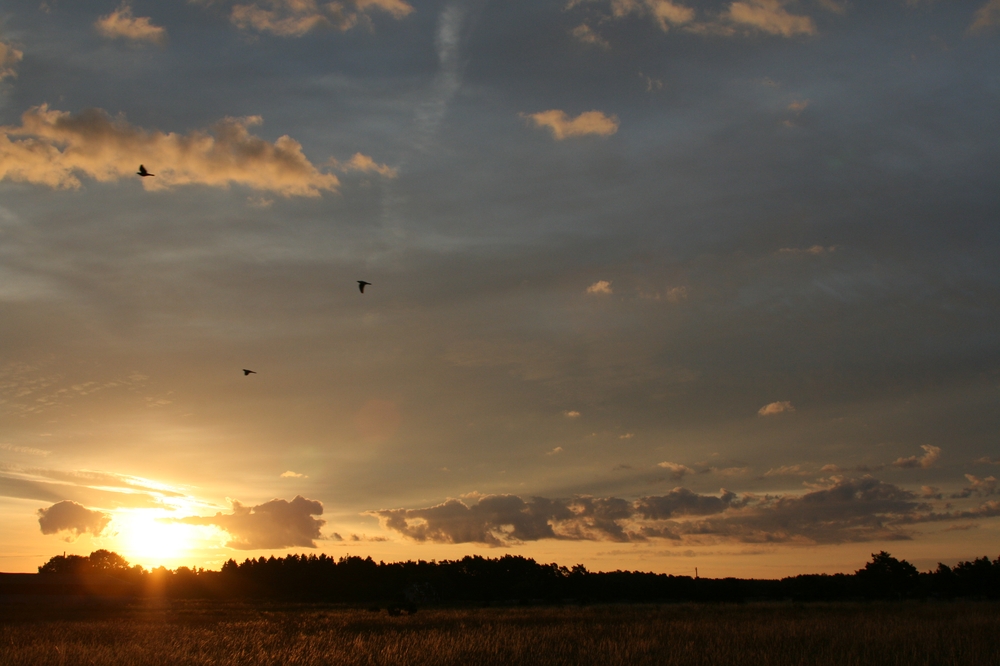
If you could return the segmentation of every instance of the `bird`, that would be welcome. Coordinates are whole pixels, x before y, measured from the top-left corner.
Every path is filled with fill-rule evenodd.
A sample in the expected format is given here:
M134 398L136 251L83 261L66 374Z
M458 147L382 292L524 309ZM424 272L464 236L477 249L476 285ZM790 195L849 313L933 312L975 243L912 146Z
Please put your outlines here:
M244 369L242 370L245 376L247 376L250 374L257 374L256 371L251 370L247 369Z
M145 165L140 164L139 167L137 174L143 177L151 176L155 176L155 174L149 173L144 166Z
M358 283L359 289L362 294L364 293L365 286L371 285L372 283L363 280L359 280L357 281Z

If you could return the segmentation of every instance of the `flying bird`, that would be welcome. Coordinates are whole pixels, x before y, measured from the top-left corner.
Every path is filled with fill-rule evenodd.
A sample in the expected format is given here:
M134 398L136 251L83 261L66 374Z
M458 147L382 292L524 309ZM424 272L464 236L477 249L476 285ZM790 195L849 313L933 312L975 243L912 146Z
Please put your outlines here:
M250 374L257 374L256 371L251 370L247 369L244 369L242 370L245 376L247 376Z
M371 285L372 283L365 281L361 280L357 280L360 292L364 293L365 286Z
M155 174L149 173L144 166L145 165L140 164L139 167L137 174L143 177L151 176L155 176Z

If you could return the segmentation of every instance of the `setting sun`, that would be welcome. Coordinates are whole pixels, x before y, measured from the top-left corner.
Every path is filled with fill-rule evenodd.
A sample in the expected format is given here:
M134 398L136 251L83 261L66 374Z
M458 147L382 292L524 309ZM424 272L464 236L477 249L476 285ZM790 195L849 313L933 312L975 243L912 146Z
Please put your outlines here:
M188 555L203 540L205 528L169 522L169 512L157 509L138 509L134 510L119 510L113 520L112 529L116 531L117 551L133 564L138 564L148 568L167 565Z

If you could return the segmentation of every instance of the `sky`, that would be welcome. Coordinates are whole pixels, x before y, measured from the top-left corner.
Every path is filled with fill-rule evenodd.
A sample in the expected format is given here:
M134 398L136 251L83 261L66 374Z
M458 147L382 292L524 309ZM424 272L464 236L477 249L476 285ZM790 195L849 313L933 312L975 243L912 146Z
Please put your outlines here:
M0 571L32 571L54 555L107 548L142 566L219 568L226 560L321 552L391 561L513 554L596 570L631 569L685 575L763 577L857 570L880 549L927 569L997 553L1000 536L1000 189L1000 0L574 0L515 2L480 0L8 0L0 18Z

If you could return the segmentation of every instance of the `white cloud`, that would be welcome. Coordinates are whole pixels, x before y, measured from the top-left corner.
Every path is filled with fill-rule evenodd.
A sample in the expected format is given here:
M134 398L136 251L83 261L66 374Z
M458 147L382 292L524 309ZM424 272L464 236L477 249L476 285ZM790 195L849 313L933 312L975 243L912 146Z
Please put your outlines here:
M796 410L790 401L777 401L768 404L762 407L758 411L758 415L763 416L771 416L788 412L793 412Z
M262 122L260 117L226 118L214 125L210 131L194 131L185 135L144 130L129 124L121 117L113 118L103 110L93 109L74 114L49 109L45 104L23 113L21 127L0 126L0 179L71 189L80 187L80 174L105 183L133 177L140 162L156 175L141 179L147 191L194 184L216 187L239 185L284 196L319 196L322 191L336 192L340 183L335 175L321 172L304 156L301 144L287 136L280 137L273 144L251 134L249 128Z
M163 27L152 25L150 17L133 17L131 6L124 2L120 7L107 16L100 17L93 25L102 36L113 39L120 38L135 41L146 41L161 45L166 42L166 31Z
M563 110L553 109L532 114L520 114L539 128L548 127L556 141L572 137L577 137L589 135L608 136L615 134L619 126L619 119L613 115L609 116L597 110L582 113L571 119Z
M600 280L586 288L586 293L591 294L602 294L609 295L613 293L610 281Z
M95 536L100 536L110 522L110 515L102 511L89 509L73 501L64 500L46 508L39 509L37 513L41 532L47 535L67 532L71 535L67 540L89 533Z

